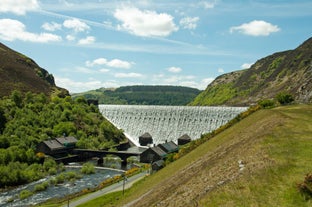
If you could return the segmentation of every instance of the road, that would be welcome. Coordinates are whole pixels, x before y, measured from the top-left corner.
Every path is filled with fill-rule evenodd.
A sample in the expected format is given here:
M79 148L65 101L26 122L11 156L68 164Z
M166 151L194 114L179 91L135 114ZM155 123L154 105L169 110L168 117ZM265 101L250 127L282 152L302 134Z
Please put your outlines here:
M120 183L116 183L107 187L97 191L81 197L72 201L69 202L69 205L67 204L62 207L75 207L96 198L112 192L118 191L122 191L123 189L123 181L118 182ZM127 178L127 180L125 183L125 189L129 188L137 181L141 179L145 176L146 176L146 172L141 172L143 173L140 173L131 177Z

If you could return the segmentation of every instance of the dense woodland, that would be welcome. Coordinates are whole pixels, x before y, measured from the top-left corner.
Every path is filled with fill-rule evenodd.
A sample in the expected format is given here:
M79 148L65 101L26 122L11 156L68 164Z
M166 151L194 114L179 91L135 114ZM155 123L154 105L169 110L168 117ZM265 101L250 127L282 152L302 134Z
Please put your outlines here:
M108 89L102 88L82 93L77 94L73 94L73 97L76 98L83 95L86 99L94 99L99 100L99 104L116 104L139 105L186 105L194 99L201 91L197 89L187 87L177 86L147 86L125 86L114 89Z
M93 105L89 106L83 97L77 98L74 102L70 96L64 98L56 97L50 98L43 94L34 94L29 92L23 95L19 91L14 91L10 96L0 99L0 187L12 186L29 182L39 179L57 169L55 162L47 158L43 164L35 150L38 143L42 141L66 135L76 137L78 140L77 147L82 148L97 149L110 147L125 139L122 131L118 130L101 115L97 107Z

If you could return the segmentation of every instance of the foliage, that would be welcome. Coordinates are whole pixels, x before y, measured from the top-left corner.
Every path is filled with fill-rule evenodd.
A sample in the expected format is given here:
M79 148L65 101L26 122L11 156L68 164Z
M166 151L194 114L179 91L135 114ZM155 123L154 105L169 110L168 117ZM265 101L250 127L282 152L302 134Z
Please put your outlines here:
M262 100L258 102L258 106L259 105L263 108L271 108L275 106L275 101L274 100L266 99L264 100Z
M23 189L20 193L20 199L22 200L27 198L31 196L32 195L34 194L30 191L26 189L24 191Z
M294 99L292 95L288 93L284 92L281 92L277 94L276 97L277 101L281 104L283 105L288 104L294 101Z
M93 174L95 173L95 169L93 164L89 162L85 163L84 163L81 169L81 173L86 174Z
M192 105L221 105L225 103L228 100L236 96L237 93L235 88L233 88L232 84L225 84L221 85L217 85L205 90L205 91L201 93L196 97L192 103Z
M98 99L100 104L112 104L151 105L185 105L194 99L200 92L198 89L191 88L187 87L177 86L124 86L126 87L121 87L114 90L104 89L99 89L78 94L74 94L72 98L76 99L80 96L83 96L87 99Z
M49 185L49 182L45 182L35 185L34 190L36 192L43 191L47 189Z
M77 145L80 147L96 149L100 148L104 145L108 147L115 145L126 138L121 131L117 129L102 116L97 108L93 105L89 106L85 100L79 98L76 102L70 97L61 98L57 96L50 98L42 94L34 94L29 92L23 95L19 91L14 91L11 96L6 97L0 100L0 188L4 187L22 184L37 180L49 174L54 174L59 170L56 164L52 159L46 159L43 165L38 164L43 161L44 155L40 153L36 155L36 147L40 142L48 139L62 136L64 134L76 137L78 141Z

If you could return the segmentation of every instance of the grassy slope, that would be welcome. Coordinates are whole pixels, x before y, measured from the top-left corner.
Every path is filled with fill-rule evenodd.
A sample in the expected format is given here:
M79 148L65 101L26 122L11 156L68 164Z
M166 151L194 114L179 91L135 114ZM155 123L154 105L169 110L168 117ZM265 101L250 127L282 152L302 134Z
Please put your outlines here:
M312 171L312 136L312 105L297 105L259 111L218 135L195 150L151 176L141 181L131 189L127 190L124 197L117 193L104 196L103 199L98 199L92 203L82 206L120 206L140 198L137 202L132 202L132 206L186 206L198 205L203 206L311 206L312 202L305 200L297 190L296 185L303 181L305 174ZM238 160L243 160L245 166L244 170L239 171Z

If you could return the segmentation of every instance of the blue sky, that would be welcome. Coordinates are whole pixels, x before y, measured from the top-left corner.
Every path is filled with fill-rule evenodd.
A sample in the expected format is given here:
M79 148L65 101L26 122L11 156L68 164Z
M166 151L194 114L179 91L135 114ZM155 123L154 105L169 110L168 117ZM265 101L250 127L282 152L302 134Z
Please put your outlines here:
M106 0L0 0L0 41L11 48L28 56L33 59L41 66L53 74L57 85L66 88L72 93L85 91L102 87L108 88L129 85L179 85L205 89L209 83L221 74L246 68L259 59L276 52L295 48L312 35L312 2L308 0L205 0L201 1L137 0L120 1Z

